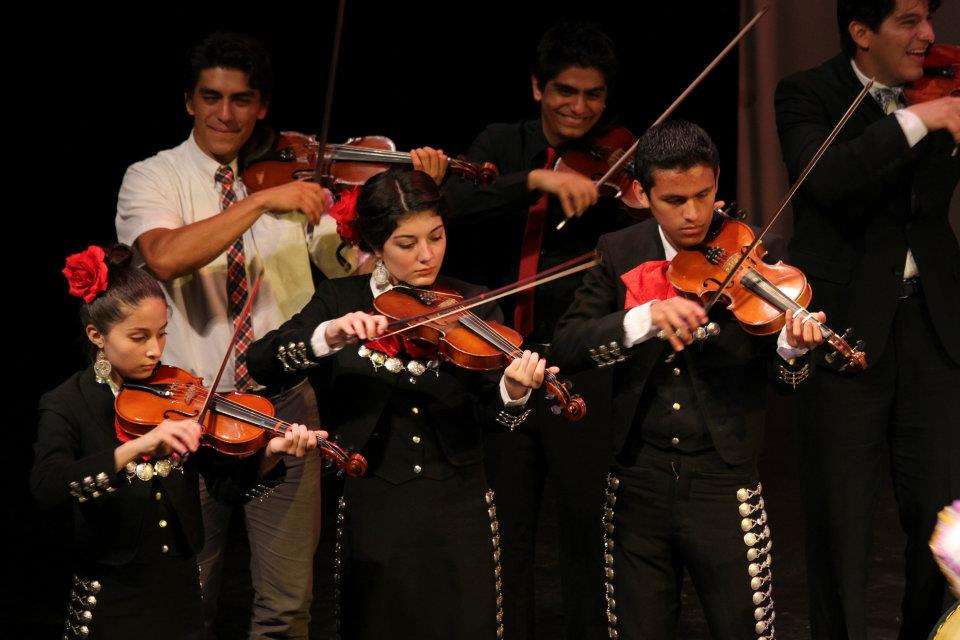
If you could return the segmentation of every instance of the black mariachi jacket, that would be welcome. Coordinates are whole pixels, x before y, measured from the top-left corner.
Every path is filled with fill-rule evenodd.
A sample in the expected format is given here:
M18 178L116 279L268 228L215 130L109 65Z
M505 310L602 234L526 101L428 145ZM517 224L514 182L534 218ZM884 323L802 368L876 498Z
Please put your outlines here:
M114 451L120 443L115 432L114 396L108 384L97 384L92 367L74 375L58 387L42 396L39 407L38 437L34 447L35 459L30 479L33 495L41 507L52 508L73 502L74 522L74 542L78 556L84 560L111 565L125 564L137 555L146 526L157 526L152 520L156 512L155 493L159 490L168 507L176 511L188 549L195 554L203 547L204 535L200 506L198 473L202 473L211 494L220 501L242 505L258 482L259 456L255 455L240 461L228 460L205 448L190 457L181 472L174 469L165 479L158 476L148 483L135 478L128 482L124 469L114 474ZM282 477L284 469L282 460L269 475L270 481Z
M620 231L602 236L596 248L603 263L588 272L570 307L558 324L553 347L554 359L562 370L574 371L597 365L613 364L614 368L612 395L613 433L613 455L619 454L629 435L644 387L654 367L672 352L669 343L655 339L645 341L628 350L622 347L626 288L620 276L645 261L666 259L656 221L651 219ZM766 405L765 391L770 371L782 362L774 352L776 337L758 338L747 334L726 310L716 310L710 318L720 325L720 333L699 344L688 346L677 357L678 366L689 373L699 409L702 413L717 451L726 462L733 465L756 459L761 448Z
M356 344L322 358L317 357L310 346L311 336L320 324L354 311L373 311L373 300L369 275L323 281L303 310L250 346L247 359L250 373L258 382L269 385L282 383L284 378L306 370L317 394L323 428L337 434L345 445L370 453L364 449L377 429L391 420L391 412L416 413L417 422L435 433L442 457L454 467L478 463L482 458L481 429L508 422L524 408L505 410L498 389L499 373L477 373L444 362L435 372L428 371L412 382L407 372L392 373L384 367L374 368L368 358L359 357ZM406 462L387 457L375 471L379 475L397 483L411 478ZM437 282L468 297L482 291L481 287L442 277ZM484 319L499 321L502 317L497 306L490 304L473 310Z

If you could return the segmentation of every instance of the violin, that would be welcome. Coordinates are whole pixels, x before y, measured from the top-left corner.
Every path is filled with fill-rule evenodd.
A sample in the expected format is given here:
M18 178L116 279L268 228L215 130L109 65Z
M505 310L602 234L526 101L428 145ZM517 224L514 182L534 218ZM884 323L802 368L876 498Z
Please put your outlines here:
M572 171L583 175L597 182L614 167L617 167L608 179L598 184L599 195L620 199L629 209L647 211L634 195L631 187L634 179L632 173L634 160L631 156L621 163L621 158L628 153L637 140L636 136L626 128L621 126L607 125L598 128L579 140L572 142L553 166L555 171Z
M369 178L395 165L413 165L409 152L398 152L393 141L383 136L367 136L349 139L344 144L326 144L321 155L317 136L294 132L281 132L278 136L271 133L264 134L275 139L265 151L252 153L245 160L241 174L245 185L252 192L284 184L296 180L317 180L319 163L320 182L332 190L361 186ZM475 164L465 160L451 158L447 169L452 173L481 184L490 184L498 175L498 169L491 163Z
M149 379L138 381L125 381L115 399L116 427L133 438L143 435L166 419L196 419L210 392L202 385L202 379L176 367L160 365ZM273 416L274 407L268 399L252 394L233 392L225 394L216 394L202 422L203 432L201 443L225 455L239 457L249 456L266 446L270 438L284 433L291 424ZM344 449L335 443L317 435L317 443L321 456L351 477L361 476L367 471L367 462L362 455Z
M689 296L698 298L710 306L719 295L742 328L751 335L764 336L778 333L785 325L785 311L790 310L796 315L807 316L809 321L817 322L806 308L812 297L812 289L801 271L780 261L772 265L761 260L767 253L762 243L755 243L754 231L747 225L717 212L704 241L692 249L679 251L667 269L667 278L676 289ZM846 341L853 331L849 329L841 336L822 323L817 323L824 337L834 351L825 358L832 364L838 356L844 360L840 370L863 370L868 365L861 341L852 347ZM724 290L720 289L733 270L733 274Z
M923 76L918 80L908 83L904 88L904 95L910 104L916 104L948 96L960 96L960 75L957 70L960 65L960 45L936 44L929 47L924 60L923 69Z
M402 334L405 339L411 341L419 348L426 346L437 354L435 359L442 359L469 370L486 371L500 369L522 356L522 336L513 329L497 322L484 320L469 310L457 311L449 314L444 312L464 300L458 292L440 287L425 289L397 286L377 297L374 301L376 312L392 320L390 326L409 325L410 329ZM578 421L586 415L587 409L586 403L579 395L571 394L569 382L559 380L547 370L544 380L548 390L547 399L552 401L551 411L571 421ZM411 322L432 315L444 316L424 322Z

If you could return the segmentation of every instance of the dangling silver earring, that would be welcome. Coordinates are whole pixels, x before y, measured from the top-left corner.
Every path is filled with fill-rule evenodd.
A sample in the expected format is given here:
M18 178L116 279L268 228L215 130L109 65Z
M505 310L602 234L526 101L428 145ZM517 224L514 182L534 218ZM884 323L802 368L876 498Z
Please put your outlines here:
M372 273L372 277L375 285L379 288L384 288L390 283L390 274L382 259L378 259Z
M109 382L112 370L112 365L106 357L103 349L100 349L97 354L94 365L94 369L96 380L99 384L105 384Z

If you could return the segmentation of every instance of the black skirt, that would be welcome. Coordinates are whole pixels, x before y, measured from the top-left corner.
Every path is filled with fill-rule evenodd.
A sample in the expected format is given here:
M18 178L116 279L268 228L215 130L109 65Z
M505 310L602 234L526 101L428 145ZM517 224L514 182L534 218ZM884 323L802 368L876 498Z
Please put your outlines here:
M164 557L148 562L136 562L119 566L89 565L77 569L68 603L64 638L86 638L90 640L122 638L169 640L173 638L193 640L202 638L203 628L199 574L195 556L182 557Z
M377 477L348 479L341 504L342 531L338 533L340 572L341 633L344 639L422 638L494 640L502 630L499 534L492 494L487 486L481 464L459 468L455 476L442 480L424 478L395 485Z

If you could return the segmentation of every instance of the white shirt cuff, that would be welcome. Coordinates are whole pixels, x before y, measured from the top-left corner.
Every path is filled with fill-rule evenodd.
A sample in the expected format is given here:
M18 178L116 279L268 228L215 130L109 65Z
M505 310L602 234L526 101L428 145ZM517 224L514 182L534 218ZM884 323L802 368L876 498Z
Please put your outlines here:
M809 349L803 348L795 348L790 346L787 340L787 327L785 326L778 335L776 352L783 360L788 361L797 358L806 354Z
M919 116L907 109L900 109L894 112L894 113L909 145L911 148L927 135L928 129Z
M505 408L513 408L525 406L531 395L532 390L528 389L526 394L522 397L515 400L511 399L506 389L505 380L505 376L502 376L499 383L500 396Z
M335 349L328 345L325 336L325 331L328 325L333 320L327 320L317 326L312 335L310 341L313 352L316 357L324 357L337 352L342 348L342 346Z
M645 341L656 335L656 327L652 326L650 310L652 303L659 300L651 300L644 304L630 309L624 317L623 324L624 332L623 347L628 348Z

